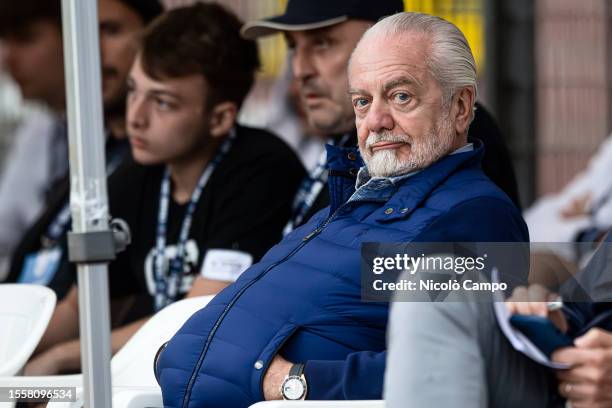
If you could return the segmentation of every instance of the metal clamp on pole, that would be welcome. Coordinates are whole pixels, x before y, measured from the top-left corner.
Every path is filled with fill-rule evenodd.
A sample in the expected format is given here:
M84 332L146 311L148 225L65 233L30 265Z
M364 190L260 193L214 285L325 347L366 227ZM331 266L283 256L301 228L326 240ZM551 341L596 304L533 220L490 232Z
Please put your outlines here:
M128 225L124 220L118 219L113 219L110 223L110 230L95 231L80 233L68 232L68 253L69 261L75 263L104 263L112 261L116 258L116 254L122 252L131 242L131 233Z

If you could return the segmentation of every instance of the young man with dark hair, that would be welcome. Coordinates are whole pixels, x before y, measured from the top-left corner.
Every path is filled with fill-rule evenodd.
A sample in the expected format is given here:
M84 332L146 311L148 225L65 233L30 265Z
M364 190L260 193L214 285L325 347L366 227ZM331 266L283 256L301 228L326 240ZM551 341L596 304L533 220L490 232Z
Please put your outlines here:
M130 313L129 324L116 328L112 334L112 348L115 353L146 320L152 313L185 296L215 294L232 282L270 247L280 239L283 226L289 218L292 198L304 173L299 161L287 145L267 132L236 125L236 117L243 100L253 84L259 64L255 42L240 38L239 32L241 21L218 4L201 4L173 10L151 24L145 33L141 47L128 78L127 125L134 161L123 164L111 178L109 184L111 214L128 222L132 231L132 243L110 266L110 292L115 307L128 297L138 300ZM39 348L42 352L26 368L27 374L47 374L79 369L77 292L74 286L64 301L59 304Z
M158 0L98 0L98 8L100 45L102 68L102 89L105 114L107 125L113 134L125 136L125 103L127 91L126 80L137 50L137 37L146 25L163 12L163 8Z

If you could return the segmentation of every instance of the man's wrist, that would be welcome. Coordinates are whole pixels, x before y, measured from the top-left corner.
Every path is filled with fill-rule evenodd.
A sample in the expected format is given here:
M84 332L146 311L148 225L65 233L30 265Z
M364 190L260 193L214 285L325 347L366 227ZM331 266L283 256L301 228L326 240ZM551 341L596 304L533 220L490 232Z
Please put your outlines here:
M289 374L290 371L293 364L287 361L284 362L288 363L282 367L280 378L280 383L274 388L278 391L277 392L276 398L279 400L283 400L283 396L281 390L282 385L285 379Z
M288 374L293 364L290 362L284 359L279 355L276 355L273 359L267 372L264 377L264 396L265 400L281 400L283 399L281 391L281 387L284 380Z
M304 372L305 365L301 363L296 363L292 365L288 374L283 381L280 388L280 392L284 400L302 400L306 399L308 388Z

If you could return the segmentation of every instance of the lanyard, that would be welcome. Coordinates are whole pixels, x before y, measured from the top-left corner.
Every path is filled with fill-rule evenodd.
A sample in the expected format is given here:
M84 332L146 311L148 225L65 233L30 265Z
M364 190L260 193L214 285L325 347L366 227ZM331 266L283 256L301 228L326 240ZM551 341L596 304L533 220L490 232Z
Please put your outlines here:
M168 168L166 168L161 184L154 265L154 276L156 281L155 310L158 311L172 302L176 299L184 268L186 247L195 211L203 191L213 172L228 152L236 136L234 128L232 129L229 136L223 143L214 157L207 165L203 171L193 192L185 213L179 235L177 246L176 255L169 260L167 277L164 273L165 265L165 255L170 195L170 174Z
M283 235L290 233L296 226L301 224L307 214L312 207L316 199L327 181L327 174L326 170L327 158L327 154L325 149L320 156L316 166L302 182L295 198L292 208L292 214L291 218L283 230ZM342 147L347 143L352 134L347 133L336 143L334 139L329 139L327 143L332 145L336 145Z

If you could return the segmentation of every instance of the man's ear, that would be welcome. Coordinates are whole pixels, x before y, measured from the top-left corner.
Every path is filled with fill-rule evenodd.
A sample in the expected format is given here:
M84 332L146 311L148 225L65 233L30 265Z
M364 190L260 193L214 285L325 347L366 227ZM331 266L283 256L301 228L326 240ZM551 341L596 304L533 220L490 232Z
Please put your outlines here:
M454 121L456 134L461 135L466 134L472 119L475 95L473 87L464 87L453 96L453 107L451 111Z
M210 113L209 120L209 129L211 137L221 137L227 135L235 124L238 110L237 105L233 102L226 101L215 105Z

